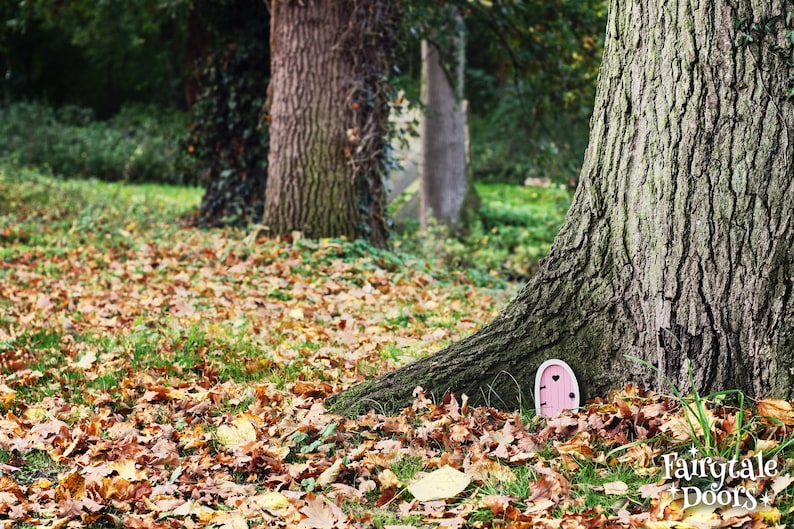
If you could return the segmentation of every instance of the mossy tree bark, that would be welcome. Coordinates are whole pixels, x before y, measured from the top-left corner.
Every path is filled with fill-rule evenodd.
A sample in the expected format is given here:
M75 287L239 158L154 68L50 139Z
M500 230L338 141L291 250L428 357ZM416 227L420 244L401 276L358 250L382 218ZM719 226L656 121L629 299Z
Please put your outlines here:
M578 189L565 222L539 272L495 320L470 337L435 354L329 399L331 409L348 412L363 410L374 401L386 406L402 406L410 401L412 389L418 384L440 397L446 390L467 394L475 401L510 407L529 401L536 368L547 358L562 358L574 368L585 396L595 396L631 381L662 390L666 384L656 372L624 357L634 355L659 368L680 390L689 391L687 358L699 391L740 388L752 396L772 395L791 399L794 389L794 349L792 283L794 272L794 173L791 138L794 112L785 97L787 68L763 48L743 47L734 30L737 18L757 20L777 14L771 0L736 5L718 0L694 2L688 0L612 1L589 144Z
M272 4L271 37L271 85L269 170L263 223L276 235L287 235L297 230L309 237L363 237L384 245L388 235L385 217L385 163L388 105L386 80L391 18L391 3L378 0L274 0Z

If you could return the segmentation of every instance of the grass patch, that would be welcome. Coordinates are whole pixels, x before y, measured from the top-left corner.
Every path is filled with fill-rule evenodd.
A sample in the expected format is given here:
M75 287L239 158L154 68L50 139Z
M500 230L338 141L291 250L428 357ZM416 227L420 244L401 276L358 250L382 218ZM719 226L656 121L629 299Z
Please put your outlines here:
M58 475L69 467L57 463L44 451L36 450L32 450L23 457L23 462L18 471L14 473L14 477L19 484L28 485L40 479L46 479L52 482L57 482Z
M555 186L544 188L504 184L487 184L477 183L476 187L481 199L479 217L464 236L454 237L443 227L432 224L422 234L417 223L410 224L404 232L396 237L395 246L399 250L435 259L450 268L464 270L481 286L493 284L494 278L500 275L516 278L527 278L536 271L540 259L547 254L558 231L564 222L572 195L568 189Z

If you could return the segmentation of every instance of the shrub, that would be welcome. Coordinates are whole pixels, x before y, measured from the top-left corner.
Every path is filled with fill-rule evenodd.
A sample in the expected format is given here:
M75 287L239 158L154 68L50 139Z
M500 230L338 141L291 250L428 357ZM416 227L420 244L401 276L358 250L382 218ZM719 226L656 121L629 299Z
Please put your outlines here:
M540 188L501 184L476 184L481 200L479 215L466 235L458 238L454 237L442 226L431 224L422 234L416 221L395 239L395 244L400 250L438 260L452 268L472 268L484 273L498 273L513 278L527 278L535 272L539 262L549 250L559 228L563 224L571 196L569 191L558 187Z
M186 117L177 111L153 106L137 105L125 106L118 115L107 121L95 121L92 110L71 106L55 109L39 103L18 102L0 106L0 156L13 158L20 163L45 167L56 174L67 177L97 178L108 181L145 181L177 184L194 183L191 161L181 146L187 133Z

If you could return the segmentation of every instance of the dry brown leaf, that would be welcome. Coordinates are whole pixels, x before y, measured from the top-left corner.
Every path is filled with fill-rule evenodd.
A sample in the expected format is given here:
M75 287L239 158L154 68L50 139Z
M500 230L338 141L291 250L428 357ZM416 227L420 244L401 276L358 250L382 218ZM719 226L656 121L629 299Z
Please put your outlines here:
M757 414L765 424L777 425L781 423L787 426L794 426L794 409L790 403L784 400L776 399L762 399L756 403L757 410Z
M508 467L502 465L495 461L484 459L472 464L465 472L472 480L478 482L499 483L512 481L516 479L515 473Z
M74 471L65 476L59 483L55 491L56 500L60 501L71 498L77 500L82 499L85 495L85 480L78 471Z
M321 497L307 497L306 506L299 511L307 517L300 521L299 526L314 529L332 529L339 522L347 518L338 506L327 502Z
M531 494L528 500L536 503L540 501L549 500L553 500L560 496L563 492L563 488L559 480L552 476L542 476L531 488Z
M189 516L196 516L201 522L208 522L212 520L216 513L216 511L195 501L189 500L169 513L168 514L175 516L180 516L184 517Z
M480 505L489 509L494 516L501 516L506 510L509 505L512 498L508 496L500 495L488 495L480 498L479 501Z
M603 485L604 493L608 495L624 495L628 492L629 488L625 482L621 481L615 481L611 482L605 483Z

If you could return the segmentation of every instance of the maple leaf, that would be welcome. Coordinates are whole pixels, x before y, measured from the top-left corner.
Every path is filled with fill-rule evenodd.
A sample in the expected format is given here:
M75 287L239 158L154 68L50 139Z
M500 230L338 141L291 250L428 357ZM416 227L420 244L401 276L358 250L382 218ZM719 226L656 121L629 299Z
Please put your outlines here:
M85 479L79 472L75 471L66 475L59 483L55 491L55 496L56 500L74 499L79 500L85 496Z
M121 459L108 463L107 468L118 473L118 477L129 482L148 480L146 471L137 469L135 461L131 459Z
M325 488L335 481L339 475L345 468L343 461L340 457L328 468L321 473L317 480L317 485L321 488Z
M306 506L299 510L306 517L300 521L299 526L315 529L332 529L340 522L344 521L346 517L342 511L336 505L327 503L321 496L306 498Z

